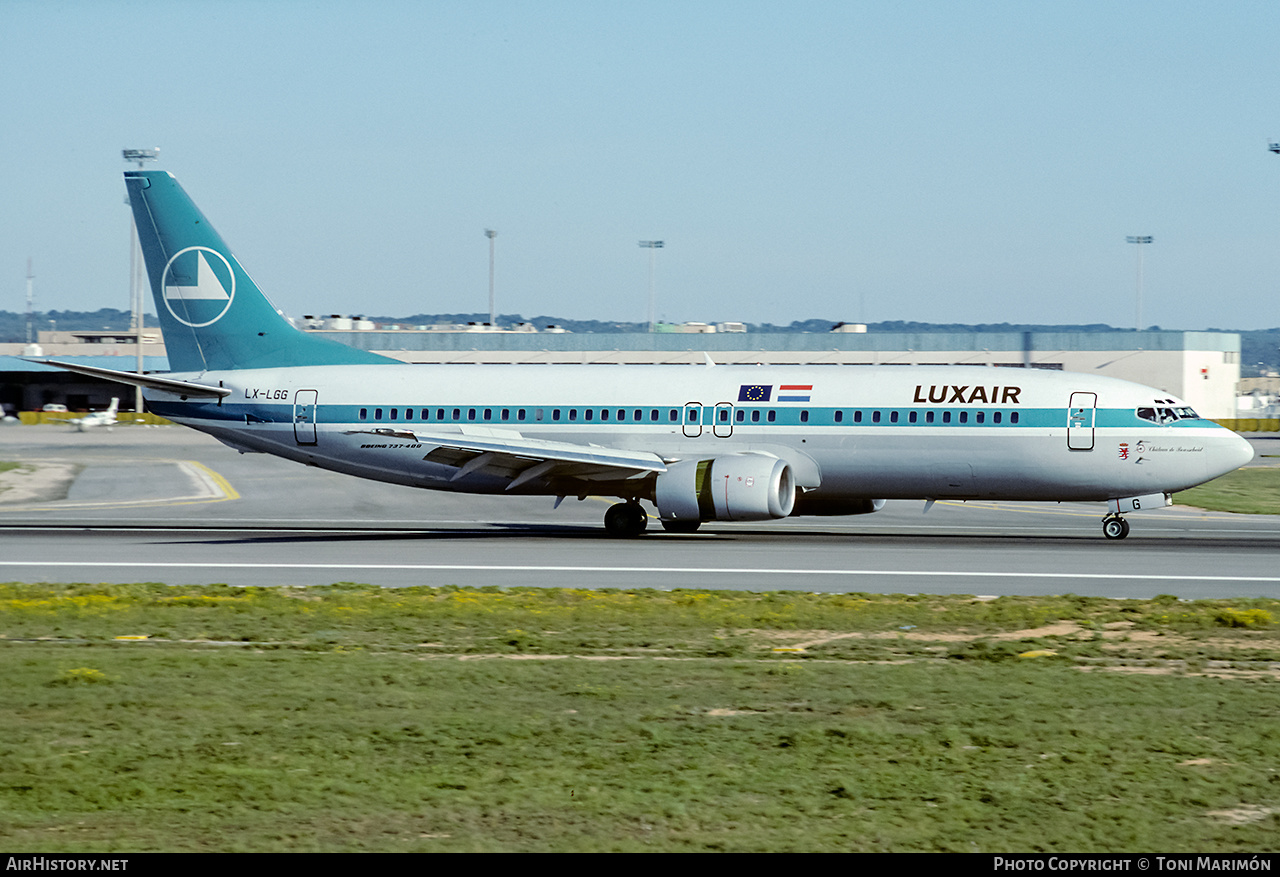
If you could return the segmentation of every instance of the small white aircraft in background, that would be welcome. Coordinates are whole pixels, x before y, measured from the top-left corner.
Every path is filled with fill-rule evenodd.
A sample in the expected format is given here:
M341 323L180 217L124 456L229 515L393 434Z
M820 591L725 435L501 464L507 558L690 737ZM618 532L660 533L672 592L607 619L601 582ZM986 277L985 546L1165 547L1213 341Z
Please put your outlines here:
M117 424L118 397L113 397L108 408L104 410L87 414L81 418L68 421L81 432L97 427L105 427L109 428Z

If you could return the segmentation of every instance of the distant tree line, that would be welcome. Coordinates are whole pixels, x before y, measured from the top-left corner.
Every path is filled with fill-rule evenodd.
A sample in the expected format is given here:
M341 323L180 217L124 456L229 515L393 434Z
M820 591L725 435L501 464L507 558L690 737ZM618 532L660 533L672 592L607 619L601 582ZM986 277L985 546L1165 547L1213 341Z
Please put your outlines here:
M53 329L78 331L89 330L125 331L129 329L132 320L130 311L106 308L91 312L75 311L37 311L32 313L32 332L35 339L39 332ZM25 312L16 313L0 310L0 342L26 342L27 320ZM155 315L145 315L143 325L154 327L159 326Z
M1044 332L1125 333L1134 331L1101 324L1015 324L1011 323L945 324L904 321L885 321L868 324L868 332L885 333ZM128 311L104 308L93 312L73 311L34 312L33 332L52 329L67 330L128 330L132 316ZM1243 376L1255 376L1264 371L1280 371L1280 327L1267 329L1249 330L1211 328L1204 331L1236 332L1241 335L1241 367ZM615 333L644 332L648 326L642 322L579 320L543 315L527 319L517 313L498 316L498 325L507 329L523 322L533 323L540 331L553 324L575 333ZM405 317L367 316L373 322L409 326L449 323L482 323L488 321L488 313L418 314ZM826 333L836 324L833 320L811 319L784 324L747 324L748 331L758 333ZM22 342L26 340L26 314L0 310L0 342ZM154 328L159 323L154 315L146 314L145 325Z

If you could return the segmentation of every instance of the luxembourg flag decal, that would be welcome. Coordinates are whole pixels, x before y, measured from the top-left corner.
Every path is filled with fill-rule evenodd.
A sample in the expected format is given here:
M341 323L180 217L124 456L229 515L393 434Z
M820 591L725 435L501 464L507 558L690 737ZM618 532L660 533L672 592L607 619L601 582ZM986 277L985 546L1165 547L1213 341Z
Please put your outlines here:
M812 385L780 385L779 388L778 402L809 402L811 397Z

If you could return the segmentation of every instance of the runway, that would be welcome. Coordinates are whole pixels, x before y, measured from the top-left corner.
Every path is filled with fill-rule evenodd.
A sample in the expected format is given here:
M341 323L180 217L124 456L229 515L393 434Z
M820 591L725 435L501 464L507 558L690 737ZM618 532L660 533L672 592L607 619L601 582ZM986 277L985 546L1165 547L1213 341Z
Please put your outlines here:
M803 518L752 524L706 524L696 535L666 535L654 521L647 536L631 541L606 538L601 522L608 500L567 501L555 510L551 499L461 496L372 483L260 455L241 455L190 429L129 427L84 433L49 426L0 428L0 460L63 465L64 476L23 499L10 490L0 494L0 576L7 580L302 585L356 582L380 585L790 589L830 592L1020 594L1068 593L1139 598L1168 592L1187 598L1280 595L1280 517L1207 513L1177 507L1131 516L1132 536L1112 543L1101 538L1101 505L938 502L926 516L921 502L894 502L878 514L848 518Z

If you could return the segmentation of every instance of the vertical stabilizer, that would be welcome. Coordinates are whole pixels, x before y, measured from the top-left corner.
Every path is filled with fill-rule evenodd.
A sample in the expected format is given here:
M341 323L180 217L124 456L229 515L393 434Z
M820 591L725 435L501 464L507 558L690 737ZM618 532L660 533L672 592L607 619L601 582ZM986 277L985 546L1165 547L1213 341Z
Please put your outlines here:
M127 171L125 178L171 369L178 372L315 365L394 363L398 361L304 333L290 324L265 297L212 226L170 173L162 171Z

